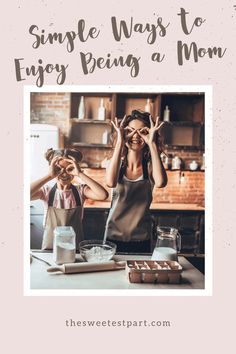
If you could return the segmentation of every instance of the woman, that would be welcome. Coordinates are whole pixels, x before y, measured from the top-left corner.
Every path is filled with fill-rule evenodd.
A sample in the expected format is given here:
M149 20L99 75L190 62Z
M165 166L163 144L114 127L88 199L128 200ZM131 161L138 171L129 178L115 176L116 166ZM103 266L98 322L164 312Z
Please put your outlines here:
M159 119L154 123L149 113L134 110L130 116L124 117L119 125L117 118L112 123L117 135L115 149L106 173L106 183L108 187L113 188L111 208L108 217L105 230L104 240L109 239L117 244L117 250L122 252L150 252L150 241L152 230L152 223L149 209L152 201L152 193L153 187L162 188L167 184L167 176L160 157L161 151L158 130L162 127L163 123L159 124Z
M83 239L82 221L84 200L87 198L95 200L105 200L108 196L107 191L99 184L83 173L79 166L82 156L81 151L74 149L62 149L56 150L50 149L46 152L45 156L49 163L49 171L47 175L35 181L31 185L31 200L42 199L45 204L45 225L43 238L42 249L52 249L53 245L53 231L56 226L72 226L76 234L76 248L78 249L79 242ZM56 182L52 188L45 184L56 178Z

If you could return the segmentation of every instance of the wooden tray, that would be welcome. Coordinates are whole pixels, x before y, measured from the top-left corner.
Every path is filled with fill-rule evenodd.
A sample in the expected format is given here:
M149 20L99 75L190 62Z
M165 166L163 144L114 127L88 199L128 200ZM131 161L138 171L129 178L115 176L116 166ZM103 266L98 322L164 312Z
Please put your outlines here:
M141 260L127 260L126 266L126 270L128 278L131 283L171 283L173 284L180 283L181 279L182 267L178 262L174 261L163 261Z

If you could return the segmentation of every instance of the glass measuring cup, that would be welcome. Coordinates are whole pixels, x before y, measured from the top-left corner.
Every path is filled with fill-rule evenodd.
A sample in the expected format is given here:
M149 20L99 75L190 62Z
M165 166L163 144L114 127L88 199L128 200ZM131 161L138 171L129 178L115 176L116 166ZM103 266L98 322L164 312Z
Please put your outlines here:
M180 252L181 246L181 236L178 231L177 229L170 227L160 227L158 226L156 230L157 232L157 238L156 245L153 252L151 260L166 261L166 260L170 261L176 261L178 260L177 253Z

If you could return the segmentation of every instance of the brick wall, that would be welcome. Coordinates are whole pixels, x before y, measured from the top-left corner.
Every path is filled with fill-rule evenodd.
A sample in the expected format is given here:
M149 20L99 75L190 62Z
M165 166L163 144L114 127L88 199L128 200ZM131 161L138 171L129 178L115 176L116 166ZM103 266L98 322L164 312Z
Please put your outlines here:
M68 126L70 115L70 93L31 93L31 122L43 123L55 125L59 127L61 132L66 136L68 133Z
M180 180L180 171L167 171L168 179L168 183L166 187L161 189L155 188L153 192L153 202L160 203L184 203L195 204L204 206L204 181L205 173L202 171L184 171L184 179L183 176ZM105 169L85 169L85 173L87 174L103 185L108 191L110 191L105 185Z
M153 193L153 197L155 202L171 203L186 203L204 205L204 181L205 173L201 171L193 171L195 172L187 171L183 171L180 175L180 171L167 171L168 177L168 183L166 187L161 189L155 188ZM185 174L181 178L181 174Z

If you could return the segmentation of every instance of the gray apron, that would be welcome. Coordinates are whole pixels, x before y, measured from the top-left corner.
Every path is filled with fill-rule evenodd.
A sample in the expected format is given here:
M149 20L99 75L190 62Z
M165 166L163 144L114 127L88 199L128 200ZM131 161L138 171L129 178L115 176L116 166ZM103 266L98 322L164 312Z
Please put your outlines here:
M81 200L77 188L73 185L71 186L72 190L76 203L76 207L69 209L61 209L53 207L53 203L57 187L56 183L49 193L48 209L47 212L44 232L43 236L42 249L53 249L53 239L54 237L53 232L56 226L72 226L75 232L76 236L76 249L79 250L79 242L83 240L83 231L81 219L82 217L82 209Z
M107 239L126 242L133 241L142 241L149 240L151 236L152 228L151 214L149 209L152 201L152 186L148 176L147 163L143 162L143 173L144 179L137 181L127 181L123 179L125 168L121 167L119 179L117 185L113 190L112 205L108 217L105 229L104 240Z

